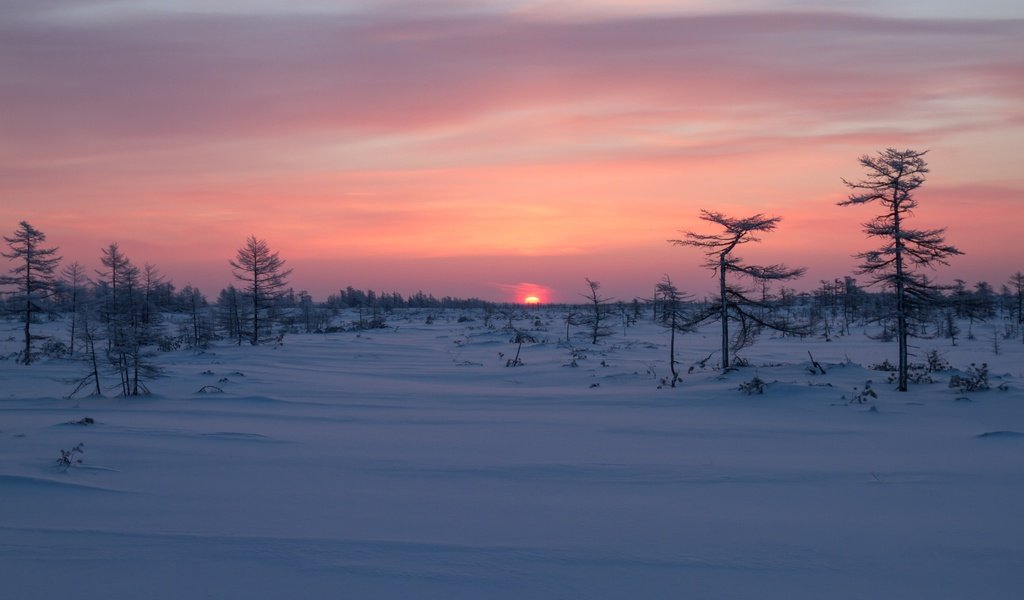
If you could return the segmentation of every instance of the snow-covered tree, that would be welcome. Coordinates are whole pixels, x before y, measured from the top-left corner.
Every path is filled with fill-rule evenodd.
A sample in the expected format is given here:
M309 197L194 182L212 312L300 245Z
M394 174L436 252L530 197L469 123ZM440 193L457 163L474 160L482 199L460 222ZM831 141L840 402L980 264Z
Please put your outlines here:
M11 252L0 252L0 254L14 262L9 275L0 277L0 284L14 285L15 291L14 299L22 306L21 313L24 326L24 348L20 361L26 365L31 364L33 358L31 326L36 313L43 310L42 302L53 293L55 281L54 272L61 258L57 253L57 247L47 248L43 246L47 236L25 221L20 221L19 227L11 237L3 236Z
M270 307L275 299L283 294L287 285L287 278L293 270L283 268L285 261L279 258L278 252L272 252L266 242L251 235L246 241L245 245L237 251L236 259L229 261L235 278L245 283L245 290L251 302L252 312L252 328L250 340L253 345L259 344L261 310Z
M910 229L904 222L918 205L913 193L922 185L929 170L924 157L927 152L889 148L875 156L865 155L858 160L867 173L864 179L854 182L843 179L843 183L853 191L847 200L839 202L840 207L878 202L883 212L864 224L865 234L882 240L881 247L854 255L862 261L859 272L870 276L870 285L881 284L895 294L896 337L898 344L898 390L906 392L908 381L908 342L911 321L922 314L922 309L941 303L940 289L921 272L922 268L948 264L948 258L963 253L944 241L945 229Z
M746 218L732 218L715 211L702 210L700 218L723 228L722 233L707 234L684 232L686 237L667 241L676 245L697 247L703 250L708 258L704 265L717 274L719 279L719 293L712 306L695 317L692 324L717 321L721 322L721 335L722 369L730 368L730 348L739 349L750 343L760 327L795 334L804 330L785 319L774 316L770 310L761 314L751 308L771 308L752 298L754 290L746 288L732 280L737 277L746 278L758 284L792 279L802 276L804 268L791 269L782 264L763 266L745 264L742 258L732 255L735 248L743 244L760 241L758 234L774 231L781 217L767 217L760 213ZM734 319L740 326L740 331L730 338L729 321Z

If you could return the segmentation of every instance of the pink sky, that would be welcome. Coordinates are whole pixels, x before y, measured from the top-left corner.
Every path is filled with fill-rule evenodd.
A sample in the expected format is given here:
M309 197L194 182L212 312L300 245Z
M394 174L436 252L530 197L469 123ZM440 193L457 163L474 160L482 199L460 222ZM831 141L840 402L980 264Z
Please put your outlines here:
M666 272L684 289L703 295L712 287L698 252L665 243L684 229L704 227L697 219L701 207L741 217L760 212L783 217L779 230L743 253L750 260L809 267L801 288L853 272L852 254L873 246L859 231L874 210L835 206L846 194L839 178L859 178L857 156L889 147L927 149L932 173L920 193L914 227L948 226L947 239L966 253L934 276L1000 284L1023 267L1024 11L995 0L972 3L970 19L949 2L843 2L844 13L778 0L602 2L499 0L473 2L240 2L0 1L0 230L9 235L23 218L45 232L65 257L95 266L100 248L116 240L135 263L155 262L180 287L191 281L212 297L231 280L227 261L250 233L267 240L294 269L292 284L321 298L343 286L516 301L533 292L547 301L577 301L588 276L619 300L647 295Z

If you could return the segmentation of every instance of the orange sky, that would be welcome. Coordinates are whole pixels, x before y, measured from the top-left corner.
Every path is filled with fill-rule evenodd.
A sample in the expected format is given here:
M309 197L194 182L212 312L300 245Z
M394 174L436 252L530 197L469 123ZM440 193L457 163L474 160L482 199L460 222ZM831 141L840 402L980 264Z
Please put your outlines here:
M948 240L967 253L935 277L1001 283L1022 264L1024 107L1024 11L993 0L973 4L970 19L949 2L848 3L845 14L774 1L597 3L507 1L455 2L261 2L14 2L0 24L0 225L8 235L23 218L45 232L66 257L94 266L102 247L116 240L136 263L154 262L180 286L192 282L212 297L231 280L227 261L250 233L267 240L294 269L292 284L321 298L343 286L516 301L535 293L547 301L576 301L588 276L616 299L645 296L666 272L684 289L703 294L712 288L697 251L667 245L683 229L704 227L696 218L702 207L741 217L760 212L783 217L779 230L743 253L752 260L809 267L802 288L852 272L852 253L872 247L858 229L873 209L836 207L845 194L840 178L859 178L857 156L889 147L927 149L932 173L921 191L914 227L947 226Z

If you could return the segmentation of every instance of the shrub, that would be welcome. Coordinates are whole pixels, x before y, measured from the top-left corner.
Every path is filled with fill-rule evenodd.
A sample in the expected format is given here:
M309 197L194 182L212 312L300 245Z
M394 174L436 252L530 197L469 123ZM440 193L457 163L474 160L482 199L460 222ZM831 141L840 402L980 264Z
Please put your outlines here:
M871 386L871 381L866 381L863 389L854 388L850 403L864 404L870 398L877 400L878 396ZM846 399L845 395L842 399Z
M76 457L76 455L84 453L84 443L79 443L70 450L60 449L60 457L56 460L58 467L65 471L72 466L78 464L82 464L82 459Z
M954 374L950 377L949 387L964 392L980 391L990 389L990 385L988 379L988 368L987 363L983 363L979 366L972 363L964 375Z
M757 376L749 381L740 384L738 390L745 393L748 395L759 394L763 394L767 385L766 382Z
M927 361L927 370L930 372L943 372L953 370L950 364L944 357L939 354L937 350L931 350L927 355L926 359Z

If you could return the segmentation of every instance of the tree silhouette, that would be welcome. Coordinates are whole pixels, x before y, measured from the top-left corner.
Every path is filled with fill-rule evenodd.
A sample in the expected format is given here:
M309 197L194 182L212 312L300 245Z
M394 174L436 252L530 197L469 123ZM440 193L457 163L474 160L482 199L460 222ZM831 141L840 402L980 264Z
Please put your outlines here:
M963 253L944 241L945 229L909 229L904 222L919 204L912 194L922 185L929 170L923 152L908 149L901 151L890 148L874 156L864 155L858 161L866 170L865 178L854 183L843 179L843 183L853 191L847 200L839 202L840 207L876 202L882 206L883 212L863 225L866 235L883 239L882 247L853 255L862 260L858 273L870 275L870 285L881 284L895 293L896 336L898 343L898 391L906 391L908 382L908 349L909 323L921 309L934 306L941 302L940 289L919 271L924 267L934 268L936 264L948 265L948 258Z
M1010 278L1008 282L1012 287L1011 289L1015 300L1015 305L1016 321L1019 325L1024 324L1024 273L1017 271Z
M608 336L612 333L606 324L611 315L611 307L609 303L612 299L604 297L599 293L601 283L585 278L589 290L582 295L589 302L589 312L581 316L579 323L589 327L592 344L597 344L600 338Z
M46 248L42 246L47 236L26 221L22 221L12 237L3 236L11 252L2 252L1 255L15 262L15 266L10 270L11 275L0 277L0 284L15 285L16 293L15 298L19 297L23 304L22 317L24 328L24 348L21 360L22 364L29 365L32 361L32 341L31 326L35 313L43 310L41 303L53 293L55 280L54 272L61 258L56 255L58 247Z
M732 254L736 246L761 240L756 234L774 231L781 217L766 217L761 213L745 218L732 218L715 211L702 210L700 218L720 226L725 231L714 234L701 234L687 231L683 239L668 240L671 244L701 248L708 258L704 265L719 276L719 293L713 306L696 316L692 322L693 325L717 320L721 322L721 333L722 369L730 367L730 345L737 350L749 344L761 326L788 333L800 333L804 330L786 320L774 317L769 311L762 316L748 309L752 307L771 308L751 298L753 291L731 281L729 275L744 277L759 283L792 279L799 277L805 272L803 268L791 269L782 264L764 266L746 265L741 258ZM730 340L729 320L736 320L742 329Z
M236 259L229 261L236 279L245 282L245 289L252 302L252 329L250 341L254 345L259 344L260 320L260 310L269 307L273 301L282 294L287 284L287 278L293 270L283 268L285 261L280 259L277 252L271 252L267 243L251 235L246 241L245 245L237 251Z
M691 332L692 326L688 324L691 320L683 304L691 299L691 295L680 291L667 274L656 286L655 296L653 302L658 312L658 324L668 329L670 334L669 355L669 364L671 376L670 386L674 388L681 379L676 369L676 332Z
M70 331L70 340L68 346L68 355L73 357L77 338L77 325L79 321L79 311L86 281L85 270L78 261L74 261L61 269L62 278L60 282L63 293L67 295L67 301L72 317L69 327Z

